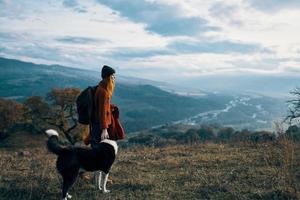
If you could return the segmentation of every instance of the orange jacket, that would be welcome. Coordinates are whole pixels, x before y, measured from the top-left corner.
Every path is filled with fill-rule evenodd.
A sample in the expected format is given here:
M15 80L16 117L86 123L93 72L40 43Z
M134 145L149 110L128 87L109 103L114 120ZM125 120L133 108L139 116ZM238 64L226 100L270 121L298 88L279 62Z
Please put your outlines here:
M95 115L94 122L96 123L100 123L101 130L102 129L107 129L111 123L111 117L112 119L110 105L110 99L107 90L106 90L103 82L101 81L98 85L95 95Z
M112 104L110 108L112 113L111 124L108 129L109 139L114 140L120 140L125 138L125 132L120 122L119 117L119 110L117 106ZM83 142L87 145L91 144L90 143L90 141L91 133L87 131L83 133Z

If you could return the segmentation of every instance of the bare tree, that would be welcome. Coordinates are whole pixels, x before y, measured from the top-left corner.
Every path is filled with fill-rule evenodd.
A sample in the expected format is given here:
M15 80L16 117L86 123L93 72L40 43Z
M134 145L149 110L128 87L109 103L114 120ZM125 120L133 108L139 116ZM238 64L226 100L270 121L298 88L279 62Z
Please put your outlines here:
M24 103L25 109L26 107L26 111L24 114L25 117L28 121L34 130L38 132L41 132L47 125L46 121L50 119L51 107L47 104L49 103L45 102L43 98L39 96L33 96L28 98L27 98Z
M58 88L53 88L47 95L47 99L51 101L53 105L53 109L51 113L52 114L51 119L53 120L48 120L48 123L52 125L57 127L59 130L63 132L65 136L69 141L70 143L74 144L75 142L73 138L70 134L72 130L76 128L78 123L77 124L76 105L76 99L80 92L80 89L76 88L66 88L62 89Z

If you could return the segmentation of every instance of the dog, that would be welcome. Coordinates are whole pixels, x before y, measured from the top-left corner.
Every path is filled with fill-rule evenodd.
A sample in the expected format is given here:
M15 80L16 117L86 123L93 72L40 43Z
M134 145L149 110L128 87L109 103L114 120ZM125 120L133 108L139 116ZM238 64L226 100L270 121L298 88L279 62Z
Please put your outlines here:
M118 151L118 147L116 142L112 140L106 139L102 140L96 148L80 147L68 146L64 146L60 145L58 139L59 135L57 131L52 129L50 129L45 131L48 136L47 146L50 152L55 153L58 157L56 163L56 167L58 171L61 175L63 180L62 194L63 200L70 199L72 196L68 194L68 190L74 183L80 171L89 171L94 172L99 171L99 179L97 180L99 189L104 193L109 193L110 191L106 189L106 185L110 169L114 162Z

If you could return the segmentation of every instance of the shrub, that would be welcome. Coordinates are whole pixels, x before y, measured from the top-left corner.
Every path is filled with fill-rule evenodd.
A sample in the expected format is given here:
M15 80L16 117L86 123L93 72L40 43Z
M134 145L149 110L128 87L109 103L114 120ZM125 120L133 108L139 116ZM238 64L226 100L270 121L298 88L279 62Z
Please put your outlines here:
M244 129L240 131L236 131L233 135L232 137L232 141L236 142L240 141L238 142L245 142L250 141L250 139L252 132L246 129Z
M182 140L184 134L181 132L180 132L171 131L167 132L160 134L161 137L167 139L174 139L179 141Z
M201 141L205 141L214 139L215 137L213 132L213 128L212 128L208 126L207 127L203 127L198 130L197 132Z
M24 106L21 104L20 104L13 100L7 99L0 99L0 139L7 137L10 130L16 123L21 123L19 122L23 121Z
M275 135L273 133L266 131L259 131L252 133L250 137L250 141L257 143L258 142L264 142L271 141L275 140Z
M128 139L128 142L135 145L138 144L138 145L155 146L159 146L163 144L163 142L162 138L159 137L154 135L146 134L147 135L143 134L139 134L139 135L132 137Z
M225 128L221 128L218 132L218 139L220 139L222 141L229 141L233 137L235 132L233 128L229 127L223 127Z
M185 143L190 144L196 144L200 142L200 138L198 134L196 129L190 129L183 135L185 135L184 140Z
M286 135L295 141L300 141L300 128L298 126L294 125L293 125L289 127L285 133L286 133Z

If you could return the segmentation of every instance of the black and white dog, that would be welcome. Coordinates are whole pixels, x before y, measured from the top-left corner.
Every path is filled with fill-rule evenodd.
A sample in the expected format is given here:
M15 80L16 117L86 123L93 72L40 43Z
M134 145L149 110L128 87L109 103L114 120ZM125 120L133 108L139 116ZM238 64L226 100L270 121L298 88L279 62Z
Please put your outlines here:
M56 130L50 129L46 131L49 138L47 144L49 151L57 155L58 155L56 166L58 171L61 175L63 179L63 186L62 188L63 200L66 200L72 196L68 194L69 188L73 185L78 175L80 170L87 171L100 171L99 178L97 182L100 190L104 193L110 192L106 188L107 181L109 172L117 154L118 148L116 141L106 139L101 141L97 147L93 149L89 148L78 147L70 146L63 146L59 144L58 139L59 134Z

